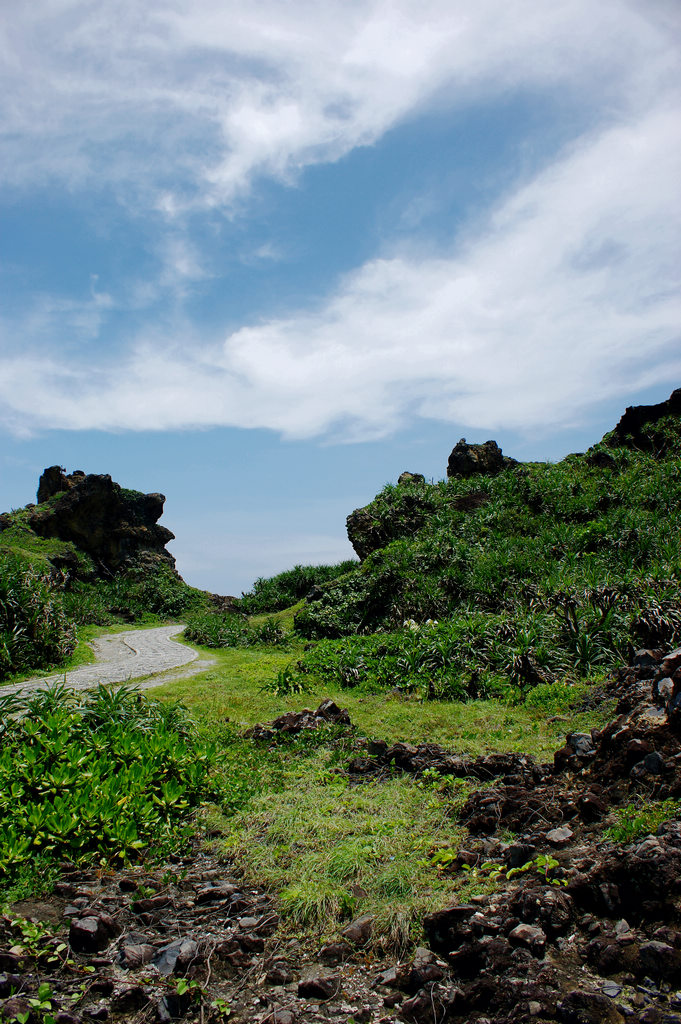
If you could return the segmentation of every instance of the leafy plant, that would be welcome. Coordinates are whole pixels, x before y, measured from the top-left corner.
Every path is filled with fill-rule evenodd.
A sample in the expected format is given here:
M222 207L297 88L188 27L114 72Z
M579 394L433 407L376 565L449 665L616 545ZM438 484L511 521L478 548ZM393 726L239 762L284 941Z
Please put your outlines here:
M76 646L75 627L64 612L61 593L49 576L14 554L0 554L0 680L10 674L37 668L48 668L65 660Z
M618 843L628 844L644 836L655 832L662 823L681 817L681 801L671 798L649 805L644 805L633 803L621 808L617 813L617 822L605 831L606 836Z
M239 610L249 615L265 612L271 612L289 608L308 595L313 588L341 576L357 568L357 561L347 560L334 565L324 565L310 566L296 565L291 569L269 578L259 578L255 581L252 591L243 594L239 602Z
M219 775L216 748L198 741L182 707L147 699L129 686L115 690L104 687L86 695L72 693L60 685L21 700L18 706L20 717L4 720L4 739L0 751L0 867L6 887L16 883L32 866L43 867L66 856L75 861L126 862L153 851L162 855L188 839L187 815L203 801L229 796L229 783Z

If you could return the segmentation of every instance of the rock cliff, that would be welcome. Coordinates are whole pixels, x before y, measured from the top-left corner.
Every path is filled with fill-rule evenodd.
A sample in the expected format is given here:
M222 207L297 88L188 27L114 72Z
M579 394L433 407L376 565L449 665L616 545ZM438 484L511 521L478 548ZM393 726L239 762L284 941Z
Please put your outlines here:
M145 494L123 488L107 474L86 474L79 470L67 475L63 467L51 466L44 471L39 481L38 504L30 512L28 523L38 536L72 542L92 557L99 569L106 575L142 562L163 562L174 568L175 560L164 546L175 537L172 532L157 523L163 512L165 497L158 493Z

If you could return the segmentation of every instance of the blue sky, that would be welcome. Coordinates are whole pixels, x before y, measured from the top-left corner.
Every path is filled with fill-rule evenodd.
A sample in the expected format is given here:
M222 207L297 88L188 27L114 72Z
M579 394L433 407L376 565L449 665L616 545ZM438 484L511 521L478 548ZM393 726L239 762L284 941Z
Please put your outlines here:
M257 578L301 562L334 561L349 555L344 517L407 467L441 479L454 442L494 437L516 458L557 458L595 442L629 404L660 400L681 383L679 266L681 150L680 10L675 0L551 0L414 0L282 2L67 0L39 0L4 12L0 36L0 505L15 508L32 499L41 468L52 463L111 475L126 486L163 491L178 567L189 583L236 594Z

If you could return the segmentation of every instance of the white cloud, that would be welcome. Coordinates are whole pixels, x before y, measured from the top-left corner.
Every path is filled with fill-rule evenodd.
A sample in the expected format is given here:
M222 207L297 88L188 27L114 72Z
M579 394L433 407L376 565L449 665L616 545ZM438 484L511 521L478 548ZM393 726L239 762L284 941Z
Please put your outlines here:
M171 217L195 203L231 205L248 192L255 178L264 175L290 181L306 165L337 159L357 146L373 143L396 123L429 104L463 105L482 95L501 95L515 88L565 89L590 105L646 104L679 69L670 40L669 20L679 20L670 4L651 0L644 6L627 0L557 0L544 4L531 0L381 0L299 0L285 5L278 0L197 0L189 6L165 0L90 3L85 0L36 0L5 9L0 39L0 86L5 127L0 155L6 178L15 185L64 179L72 185L95 184L112 187L124 202L148 202Z
M301 0L283 5L279 0L195 0L191 8L170 1L37 0L5 10L0 34L0 98L5 127L0 140L0 164L10 185L24 188L57 182L110 188L125 207L154 210L169 221L156 252L162 264L156 282L140 281L127 310L176 296L175 327L139 328L126 348L105 348L102 326L110 311L126 307L115 286L100 294L96 278L86 302L41 295L22 319L0 326L0 352L21 353L0 357L0 419L14 432L45 428L158 429L220 425L270 428L298 438L333 432L355 437L379 436L415 414L488 427L529 428L568 422L598 400L680 378L679 203L681 136L678 116L679 6L665 0L551 0L477 0ZM590 132L475 223L444 252L387 251L341 280L328 298L287 318L246 326L224 339L202 339L198 326L185 325L181 304L195 283L215 272L182 231L181 214L198 205L238 213L260 176L292 182L305 166L338 159L357 146L373 144L395 124L436 106L444 110L505 97L514 90L553 92L579 107ZM279 252L265 246L250 258L275 259ZM419 205L409 196L407 219Z
M681 173L681 124L671 101L661 97L654 109L583 138L552 165L506 199L450 253L412 259L407 252L374 260L349 275L318 310L243 328L222 342L202 343L194 337L138 343L126 359L81 369L26 356L0 362L0 394L9 428L32 427L163 429L172 427L222 425L271 428L291 437L307 437L334 431L361 438L387 433L413 413L483 427L544 428L576 421L591 404L661 382L677 387L681 374L681 309L678 241L681 225L677 191Z

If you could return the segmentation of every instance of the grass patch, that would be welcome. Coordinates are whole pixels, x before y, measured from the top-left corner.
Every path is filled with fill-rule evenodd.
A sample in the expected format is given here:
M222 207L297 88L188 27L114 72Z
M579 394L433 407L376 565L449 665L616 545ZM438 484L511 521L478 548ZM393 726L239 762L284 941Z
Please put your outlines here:
M345 921L362 912L375 914L377 943L395 952L403 951L420 935L422 915L454 894L458 880L443 878L429 864L427 854L431 847L458 841L464 833L456 822L457 800L435 796L424 800L424 792L412 777L397 776L385 782L351 786L333 770L350 752L338 746L305 753L288 750L285 758L278 754L277 786L253 797L244 811L221 824L227 834L219 846L241 866L249 879L277 891L282 915L293 928L329 938ZM463 798L467 788L459 786L459 799Z
M640 803L633 803L626 806L617 811L617 821L605 833L607 837L619 843L628 844L644 836L655 833L658 827L665 822L679 818L681 814L681 801L674 799L667 799L651 805L644 805Z
M206 737L217 741L234 765L239 765L252 781L252 796L237 813L210 812L208 823L220 849L235 860L251 883L268 887L279 897L282 916L290 931L328 938L352 916L367 912L376 916L375 942L381 948L398 954L419 939L423 914L455 898L462 900L493 885L488 878L439 872L429 856L434 850L458 846L466 832L457 822L457 811L472 785L465 781L438 778L421 780L395 772L387 781L350 785L338 771L352 758L359 735L394 742L438 742L457 751L475 754L509 749L549 760L569 729L585 729L608 720L610 708L580 715L570 710L571 701L583 698L583 688L561 688L560 696L514 706L500 699L428 702L387 692L367 693L314 683L310 693L276 695L268 685L300 651L249 648L210 651L217 663L205 673L167 685L157 693L165 699L183 699ZM348 709L357 732L340 739L333 733L312 734L267 750L242 737L246 728L303 706L314 707L327 695ZM550 720L545 707L551 702L569 715L569 722Z

